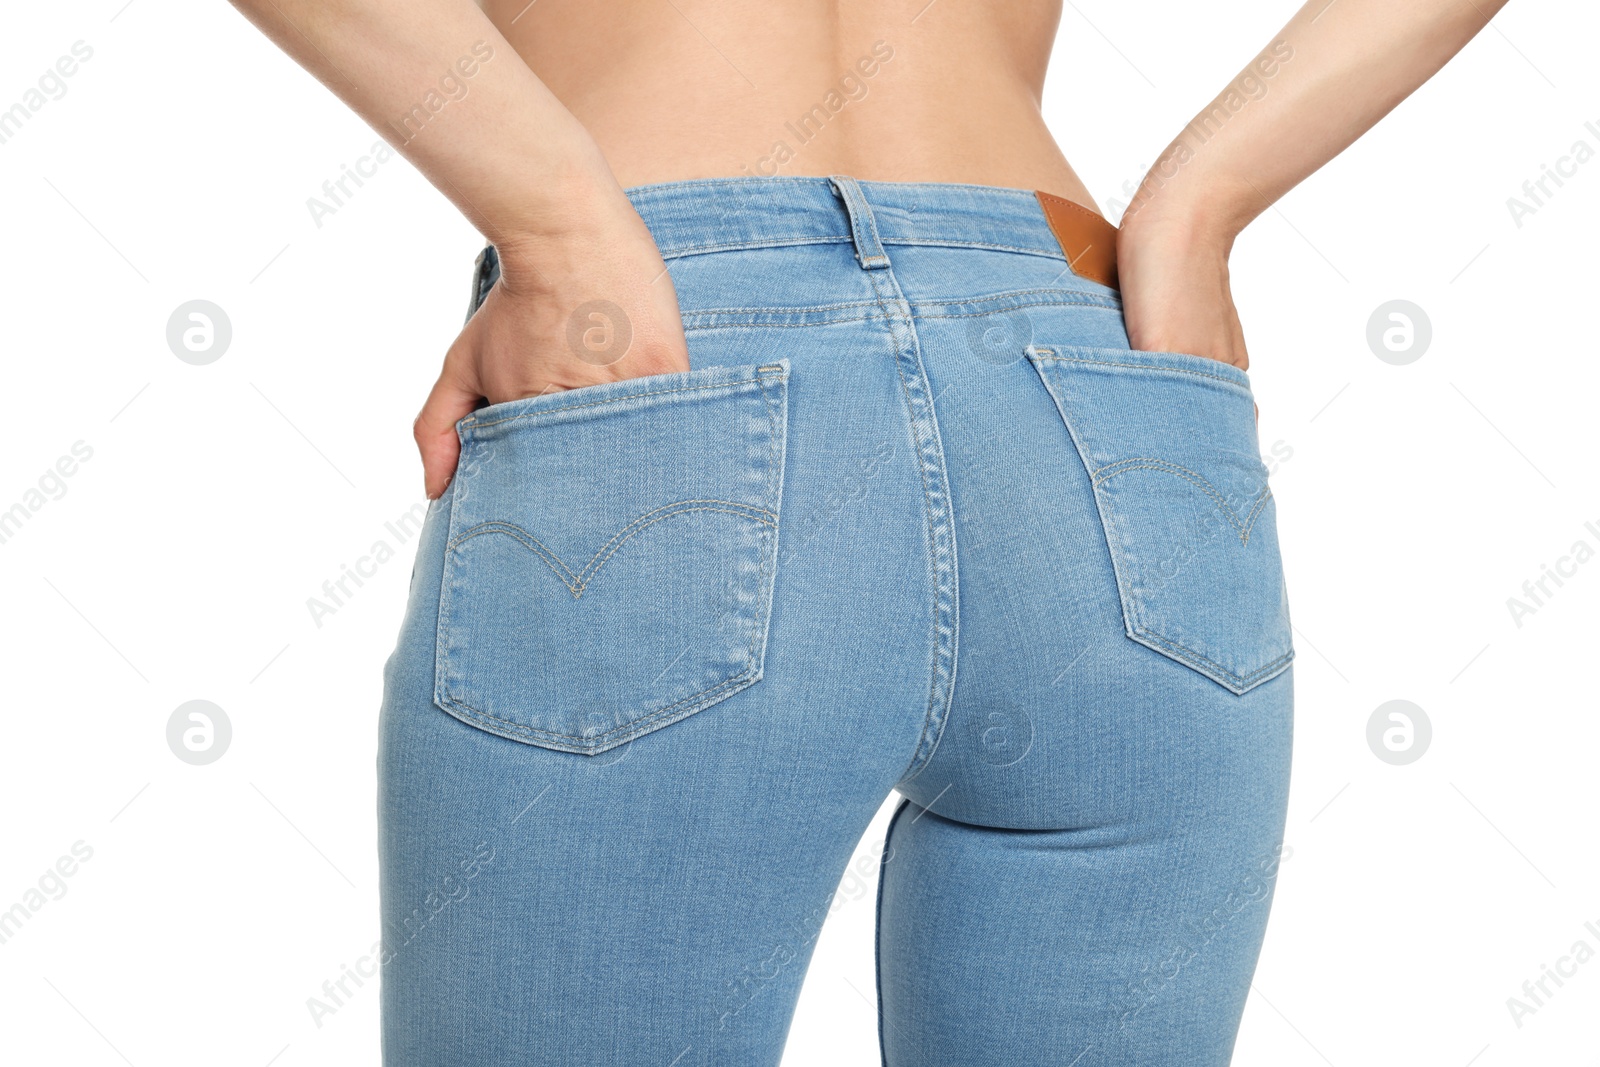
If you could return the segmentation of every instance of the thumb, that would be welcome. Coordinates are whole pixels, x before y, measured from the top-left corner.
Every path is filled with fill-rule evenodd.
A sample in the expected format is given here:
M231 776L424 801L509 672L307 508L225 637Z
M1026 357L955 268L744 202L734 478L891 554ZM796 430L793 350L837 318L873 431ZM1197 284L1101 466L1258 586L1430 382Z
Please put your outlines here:
M446 374L436 382L414 423L413 432L423 462L426 496L431 500L441 496L449 484L458 462L460 445L455 426L456 422L476 409L481 396L455 382Z

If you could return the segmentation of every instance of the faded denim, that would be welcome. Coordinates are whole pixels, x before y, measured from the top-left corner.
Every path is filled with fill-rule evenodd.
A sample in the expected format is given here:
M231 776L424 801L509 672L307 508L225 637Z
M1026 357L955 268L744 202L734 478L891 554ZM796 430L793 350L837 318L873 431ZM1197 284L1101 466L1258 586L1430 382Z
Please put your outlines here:
M429 510L398 645L386 668L380 754L384 1056L389 1067L777 1065L815 938L874 814L892 791L901 793L881 862L877 949L881 1044L886 1067L1219 1067L1229 1060L1278 874L1290 762L1293 649L1270 489L1258 446L1248 374L1200 356L1130 350L1116 291L1072 273L1031 192L975 186L860 182L841 177L685 181L628 190L669 265L687 330L692 370L486 406L459 423L462 457L453 485ZM474 310L498 275L491 248L473 278Z

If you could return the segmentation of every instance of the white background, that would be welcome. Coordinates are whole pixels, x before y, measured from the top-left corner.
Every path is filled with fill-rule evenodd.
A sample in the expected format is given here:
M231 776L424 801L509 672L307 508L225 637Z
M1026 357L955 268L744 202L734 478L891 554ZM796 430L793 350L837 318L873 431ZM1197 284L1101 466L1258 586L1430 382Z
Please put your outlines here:
M0 911L20 901L79 840L93 853L0 949L0 1057L10 1063L375 1065L378 997L372 984L317 1027L305 1002L377 939L374 766L380 667L397 633L413 551L383 527L422 498L408 425L461 321L479 238L404 160L392 160L319 229L305 203L377 138L223 2L97 1L13 6L0 42L0 109L12 105L79 39L94 54L0 151L6 372L0 510L19 502L81 440L93 453L0 549L6 692ZM1300 652L1294 786L1279 894L1235 1058L1243 1067L1595 1065L1600 959L1584 965L1518 1026L1506 1003L1581 940L1600 951L1594 772L1600 749L1593 660L1600 560L1585 564L1517 627L1505 603L1580 540L1600 550L1600 490L1595 475L1595 229L1600 161L1587 163L1518 227L1506 202L1581 139L1600 150L1594 7L1512 5L1432 83L1246 231L1233 256L1235 290L1251 346L1263 441L1293 450L1273 474ZM1045 109L1052 128L1108 212L1174 133L1288 20L1291 4L1086 1L1066 7ZM875 1065L870 884L845 895L818 944L785 1064ZM234 724L232 747L210 767L180 763L165 742L168 716L189 699L216 701ZM1369 315L1392 298L1416 302L1432 321L1432 346L1405 367L1379 361L1365 340ZM1389 699L1414 700L1432 721L1432 746L1413 764L1390 766L1368 748L1368 717ZM164 334L174 308L199 297L226 309L233 344L209 367L175 359ZM380 538L401 551L319 628L305 601Z

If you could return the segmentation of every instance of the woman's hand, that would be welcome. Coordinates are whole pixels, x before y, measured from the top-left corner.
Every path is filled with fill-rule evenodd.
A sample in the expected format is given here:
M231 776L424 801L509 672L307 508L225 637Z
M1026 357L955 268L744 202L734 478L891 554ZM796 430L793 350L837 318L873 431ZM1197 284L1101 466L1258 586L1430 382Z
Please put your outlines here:
M448 485L460 454L455 422L482 405L643 376L689 370L688 352L672 280L647 228L619 189L600 205L576 212L570 228L529 243L497 243L501 276L446 354L443 370L414 424L414 435L422 456L427 497L436 499Z
M1415 0L1400 5L1385 0L1309 0L1274 39L1174 139L1141 184L1124 219L1118 242L1118 265L1127 331L1133 347L1203 355L1244 368L1249 360L1229 288L1227 260L1234 236L1290 189L1335 156L1445 64L1504 4L1506 0Z
M1184 220L1157 219L1153 206L1126 217L1118 235L1117 259L1124 318L1131 348L1206 356L1246 370L1249 362L1242 329L1231 295L1228 267L1231 236L1207 234L1203 229Z
M536 76L474 0L232 0L241 11L348 104L445 194L496 247L503 276L446 356L444 370L415 424L429 499L439 496L448 483L460 450L453 423L480 405L633 377L688 369L688 357L674 291L658 251L589 132Z

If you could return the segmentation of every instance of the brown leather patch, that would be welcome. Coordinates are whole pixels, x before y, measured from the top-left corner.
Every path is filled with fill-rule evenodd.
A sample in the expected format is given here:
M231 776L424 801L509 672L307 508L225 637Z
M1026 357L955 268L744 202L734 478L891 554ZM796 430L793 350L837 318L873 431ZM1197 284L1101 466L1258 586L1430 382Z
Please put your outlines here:
M1113 288L1118 288L1116 257L1117 228L1100 215L1072 201L1037 190L1036 195L1050 227L1074 274Z

